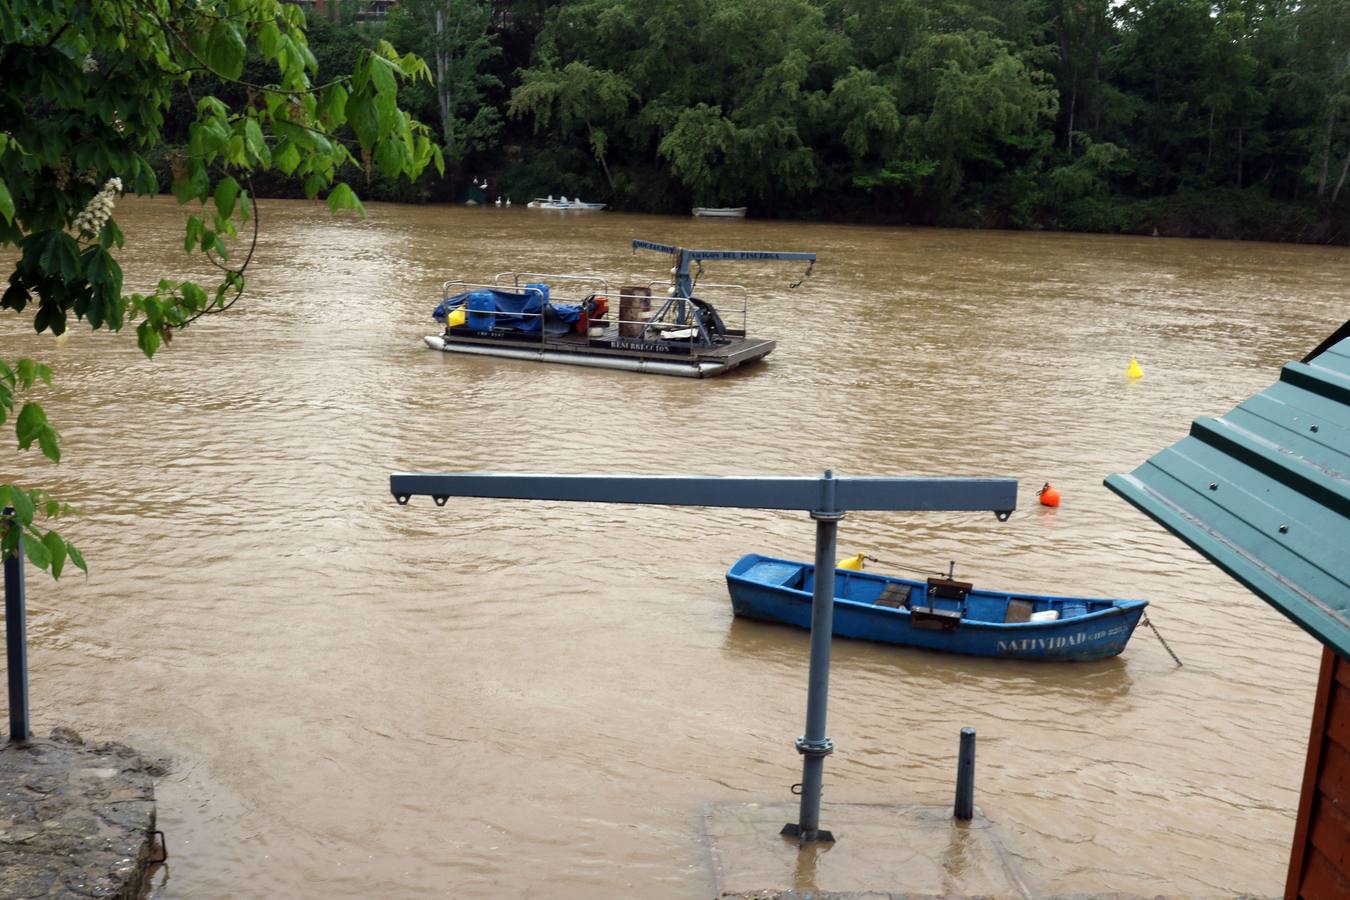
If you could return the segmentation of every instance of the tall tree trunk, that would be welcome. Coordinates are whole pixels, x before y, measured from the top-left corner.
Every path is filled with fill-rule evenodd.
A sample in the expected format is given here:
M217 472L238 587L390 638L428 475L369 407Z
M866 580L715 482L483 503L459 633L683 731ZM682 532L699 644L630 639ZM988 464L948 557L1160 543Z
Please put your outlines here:
M1069 19L1067 10L1061 10L1058 21L1059 52L1061 63L1070 67L1071 95L1066 132L1066 150L1072 158L1073 146L1073 132L1075 121L1076 103L1079 81L1079 68L1073 52Z
M1324 196L1328 178L1330 161L1332 138L1335 121L1335 115L1333 111L1328 117L1322 151L1322 159L1316 196L1319 200Z
M1094 112L1093 133L1100 133L1101 127L1102 110L1103 104L1099 101L1093 104L1090 99L1089 102ZM1101 81L1100 70L1100 61L1098 58L1094 63L1092 82L1093 88L1093 97L1099 96L1099 90Z
M1243 178L1244 128L1238 128L1237 165L1237 188L1243 187Z
M1335 204L1347 179L1347 174L1350 173L1350 151L1348 151L1338 180L1331 196L1331 203Z
M464 26L465 4L457 4L453 33L447 35L445 16L446 5L443 1L436 6L434 16L436 81L435 85L445 144L445 154L447 158L458 161L460 155L458 147L461 142L455 132L456 95L449 81L449 67L454 58L454 53L461 49L461 32Z
M454 160L451 97L447 86L448 76L448 58L445 49L445 34L444 11L442 7L436 6L434 26L436 38L436 46L434 55L436 68L436 91L441 119L443 136L446 146L447 156Z
M1208 175L1211 166L1214 137L1214 127L1215 109L1211 107L1208 126L1208 138L1205 169L1205 174Z
M616 192L615 185L605 158L605 154L602 152L596 154L610 188L611 195L611 199L615 196ZM588 138L594 130L589 120L587 120ZM592 145L594 148L594 143L592 140Z
M1073 133L1075 121L1077 90L1077 78L1075 76L1070 105L1066 138L1066 148L1072 158L1073 146Z

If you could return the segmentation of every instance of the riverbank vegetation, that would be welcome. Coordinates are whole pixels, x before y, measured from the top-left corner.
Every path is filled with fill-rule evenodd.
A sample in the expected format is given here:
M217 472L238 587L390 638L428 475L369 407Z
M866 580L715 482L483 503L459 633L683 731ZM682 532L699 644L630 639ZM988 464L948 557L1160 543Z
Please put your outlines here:
M459 0L401 0L384 20L357 19L362 6L338 0L310 17L310 42L323 65L343 66L359 48L381 38L427 59L435 79L406 96L413 112L437 130L450 169L411 188L372 183L366 194L400 200L480 199L470 184L486 180L485 198L569 194L631 210L686 213L690 206L750 205L755 215L945 225L1032 228L1337 242L1350 241L1350 0L1132 0Z

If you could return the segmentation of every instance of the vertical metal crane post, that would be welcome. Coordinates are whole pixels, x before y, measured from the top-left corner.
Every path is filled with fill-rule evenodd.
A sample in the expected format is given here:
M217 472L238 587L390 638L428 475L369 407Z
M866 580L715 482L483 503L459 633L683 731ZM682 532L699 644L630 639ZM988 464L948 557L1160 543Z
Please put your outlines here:
M572 475L475 473L443 474L394 473L390 478L390 490L399 504L406 504L412 496L430 496L441 507L452 497L803 510L816 521L815 576L812 609L806 728L794 744L804 760L799 820L784 827L783 834L798 837L801 843L835 840L830 832L819 827L824 757L833 752L833 744L825 734L835 578L835 554L838 523L849 510L992 511L1004 521L1016 507L1017 481L1010 478L836 477L828 469L821 478Z
M674 293L671 298L677 304L676 319L682 322L685 318L685 301L692 297L694 278L690 270L690 264L708 260L747 261L761 260L780 261L805 261L809 264L803 277L810 276L817 254L809 252L720 250L692 249L673 246L633 238L632 243L633 252L642 249L667 254L675 257L672 269Z

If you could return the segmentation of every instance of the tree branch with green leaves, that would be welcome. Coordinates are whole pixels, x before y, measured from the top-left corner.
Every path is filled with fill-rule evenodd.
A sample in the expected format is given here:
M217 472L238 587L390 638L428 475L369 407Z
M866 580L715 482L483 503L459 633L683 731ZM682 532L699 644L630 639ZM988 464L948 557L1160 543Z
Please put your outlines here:
M18 251L0 307L32 316L35 331L63 334L73 318L115 332L135 322L138 346L148 357L199 317L229 310L243 292L259 231L249 175L272 171L300 178L310 199L323 195L331 210L365 212L344 173L415 178L430 163L443 172L443 159L429 129L398 107L399 84L431 78L426 64L413 54L400 55L384 40L363 52L350 73L316 85L317 63L307 45L304 13L298 6L273 0L10 0L0 7L0 247ZM174 91L206 76L244 90L237 101L206 93L196 99L186 149L171 156L173 194L180 203L200 206L185 224L184 252L202 254L221 274L214 285L165 277L150 290L127 292L117 257L125 242L113 213L121 194L154 195L161 188L145 155L161 145ZM21 531L29 560L58 577L67 558L84 570L79 550L39 522L70 511L40 488L0 484L0 506L12 507L0 552L12 553ZM51 381L51 369L31 360L0 360L0 425L13 417L19 451L37 444L48 460L60 462L59 436L30 392ZM241 80L249 51L260 54L270 79ZM229 264L240 226L252 223L252 240L238 265Z

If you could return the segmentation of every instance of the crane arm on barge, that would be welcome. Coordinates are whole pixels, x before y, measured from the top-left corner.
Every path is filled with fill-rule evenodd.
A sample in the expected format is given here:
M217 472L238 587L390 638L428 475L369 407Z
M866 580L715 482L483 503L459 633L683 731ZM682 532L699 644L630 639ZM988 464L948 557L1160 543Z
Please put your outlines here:
M754 261L770 260L807 261L808 265L803 279L810 276L817 255L813 252L690 249L638 239L632 239L632 251L647 250L675 256L675 264L671 270L673 280L669 298L653 319L662 320L673 305L675 321L683 322L691 320L698 331L699 343L706 344L713 343L708 327L719 321L716 310L706 303L696 303L691 316L686 315L686 303L693 300L694 277L690 270L691 264L700 264L705 260Z

